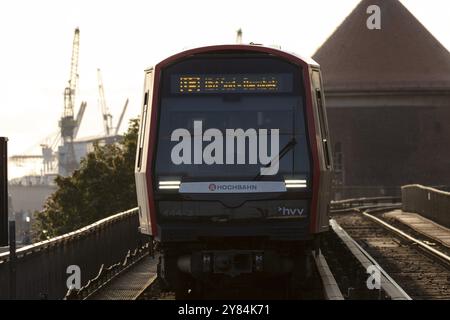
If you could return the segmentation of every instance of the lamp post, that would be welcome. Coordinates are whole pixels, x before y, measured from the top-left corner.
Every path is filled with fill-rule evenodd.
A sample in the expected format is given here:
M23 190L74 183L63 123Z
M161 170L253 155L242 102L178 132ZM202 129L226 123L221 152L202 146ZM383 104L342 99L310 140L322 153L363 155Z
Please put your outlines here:
M7 143L8 139L5 137L0 137L0 246L7 246L9 241L9 249L10 253L9 258L10 283L9 285L10 299L16 299L16 249L15 226L15 221L13 220L8 222L9 207L8 204L8 173L7 166L8 162L7 153Z
M5 137L0 137L0 246L8 246L8 189L7 166L7 143L8 139Z

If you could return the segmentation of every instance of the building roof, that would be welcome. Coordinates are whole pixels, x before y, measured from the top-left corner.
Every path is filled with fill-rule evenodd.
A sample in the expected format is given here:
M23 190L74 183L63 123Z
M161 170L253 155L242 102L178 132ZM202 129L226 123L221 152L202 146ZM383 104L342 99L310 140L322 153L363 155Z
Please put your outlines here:
M323 72L324 84L327 89L406 89L419 88L430 89L445 88L450 89L450 52L397 0L362 0L327 40L316 52L313 57L321 66ZM365 12L370 5L378 5L381 10L381 29L369 30L366 25L366 20L372 15ZM447 10L436 6L435 10Z

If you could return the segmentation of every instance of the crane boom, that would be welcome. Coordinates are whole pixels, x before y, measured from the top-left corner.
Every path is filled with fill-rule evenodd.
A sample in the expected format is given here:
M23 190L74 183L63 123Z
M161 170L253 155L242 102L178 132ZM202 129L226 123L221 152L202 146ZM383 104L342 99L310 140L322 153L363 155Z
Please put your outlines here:
M79 109L75 120L76 122L76 126L74 129L74 138L76 138L84 115L87 104L86 102L82 102Z
M129 100L127 97L125 104L123 108L120 116L116 126L114 134L117 135L119 130L124 117L124 115L126 111L128 104Z
M108 137L111 133L112 127L112 116L109 111L108 106L107 107L105 96L103 83L100 69L97 69L98 84L99 94L99 104L101 108L102 112L105 133Z
M64 100L64 117L72 116L73 118L74 113L75 97L77 85L78 73L79 43L80 45L80 31L78 27L75 30L73 41L71 61L70 73L68 85L65 89L64 94L65 99Z
M66 176L72 173L78 166L78 162L76 158L74 144L73 144L75 129L76 131L77 123L74 117L74 109L76 92L78 75L78 62L79 54L80 32L79 28L76 28L74 33L69 80L68 85L64 90L64 110L63 115L59 122L59 125L61 129L61 136L63 143L58 149L58 161L59 165L58 170L61 175ZM44 152L48 152L47 148Z

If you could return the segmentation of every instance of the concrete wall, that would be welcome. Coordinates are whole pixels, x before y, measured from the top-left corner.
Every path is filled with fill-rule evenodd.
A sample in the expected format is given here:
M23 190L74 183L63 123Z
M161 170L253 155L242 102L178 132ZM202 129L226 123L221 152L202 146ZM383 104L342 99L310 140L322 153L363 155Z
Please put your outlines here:
M27 186L19 185L11 185L7 188L11 196L13 209L15 212L19 212L23 211L28 212L33 212L37 210L41 210L46 199L51 194L56 190L56 186L38 185Z
M408 185L402 187L402 210L406 212L415 212L448 228L450 228L450 192L446 192L432 188L427 187L420 185Z
M374 186L383 186L387 188L398 188L402 185L416 183L427 185L450 185L450 92L447 94L423 93L412 98L413 94L376 94L372 93L332 94L327 97L327 111L331 136L335 165L337 169L336 179L337 185L346 187L359 186L363 187Z

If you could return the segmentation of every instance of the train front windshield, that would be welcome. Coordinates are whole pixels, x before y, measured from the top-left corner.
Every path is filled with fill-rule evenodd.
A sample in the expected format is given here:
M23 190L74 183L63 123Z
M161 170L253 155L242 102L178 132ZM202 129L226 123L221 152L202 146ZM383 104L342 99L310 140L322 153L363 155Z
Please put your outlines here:
M304 89L301 71L298 67L277 58L250 55L245 57L226 57L220 56L196 57L174 64L163 71L161 93L156 165L156 177L159 181L172 180L201 182L218 181L283 181L287 179L299 179L310 180L310 158L304 106Z

